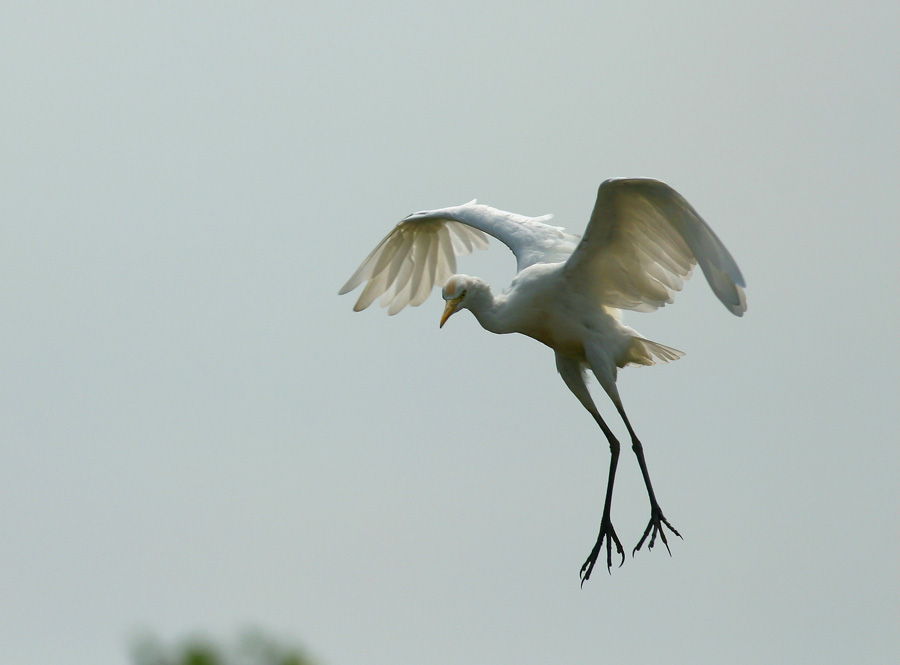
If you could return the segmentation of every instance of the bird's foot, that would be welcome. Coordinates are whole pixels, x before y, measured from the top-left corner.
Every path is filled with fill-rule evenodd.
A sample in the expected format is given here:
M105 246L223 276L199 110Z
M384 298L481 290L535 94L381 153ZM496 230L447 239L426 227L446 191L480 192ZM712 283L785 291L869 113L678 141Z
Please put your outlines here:
M625 557L623 548L616 534L611 521L608 516L604 516L602 520L598 538L589 556L582 566L580 571L581 585L589 579L592 571L599 557L604 539L606 542L607 564L608 572L611 573L612 559L612 544L615 543L616 551L621 557L620 566L624 563Z
M667 527L673 534L683 539L681 535L668 521L663 514L658 504L654 504L651 508L651 518L640 540L633 550L633 556L640 549L647 538L650 534L650 540L648 545L648 549L652 549L658 535L662 541L671 557L671 551L668 544L665 532L663 527Z

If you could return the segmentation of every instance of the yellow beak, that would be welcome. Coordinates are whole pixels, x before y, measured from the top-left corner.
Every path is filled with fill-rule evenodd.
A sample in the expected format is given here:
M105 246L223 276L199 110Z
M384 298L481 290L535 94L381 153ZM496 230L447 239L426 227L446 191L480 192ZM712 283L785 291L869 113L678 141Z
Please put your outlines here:
M443 314L440 321L440 328L442 328L445 323L457 310L459 304L461 300L460 298L455 298L447 301Z

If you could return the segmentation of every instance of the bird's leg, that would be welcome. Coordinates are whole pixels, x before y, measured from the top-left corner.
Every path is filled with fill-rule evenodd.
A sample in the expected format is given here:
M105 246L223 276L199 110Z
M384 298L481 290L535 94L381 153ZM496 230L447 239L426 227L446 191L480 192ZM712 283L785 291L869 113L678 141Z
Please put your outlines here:
M615 543L616 551L621 557L620 567L624 562L625 557L623 548L616 534L611 521L611 504L615 477L620 449L619 442L597 412L593 409L592 414L609 441L611 457L606 495L598 538L589 556L583 565L580 572L582 584L589 579L592 571L598 559L605 539L606 543L606 555L608 572L611 572L612 560L612 544Z
M566 384L598 424L609 442L611 455L606 495L598 538L589 556L582 566L580 573L582 586L588 580L599 557L604 540L606 541L607 558L607 569L611 572L612 560L612 546L615 542L616 551L621 557L620 567L624 562L625 557L623 548L616 534L611 521L611 504L616 470L620 449L619 442L604 421L595 406L584 381L582 360L565 356L557 352L556 357L558 371Z
M650 538L648 549L652 549L658 535L671 556L665 532L663 527L666 527L679 538L683 538L678 531L669 522L665 517L656 498L651 482L645 459L642 445L635 433L620 403L616 404L632 439L632 448L637 458L648 494L651 506L651 515L650 520L640 540L633 550L633 556L642 546L649 534Z

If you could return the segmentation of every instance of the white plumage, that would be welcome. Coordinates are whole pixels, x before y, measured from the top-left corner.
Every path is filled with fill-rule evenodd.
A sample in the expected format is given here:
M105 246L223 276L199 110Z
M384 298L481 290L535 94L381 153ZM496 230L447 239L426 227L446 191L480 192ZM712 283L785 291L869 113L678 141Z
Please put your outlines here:
M678 534L663 515L653 491L640 442L626 416L615 384L618 367L673 361L683 353L644 338L620 322L620 309L650 312L670 302L698 263L717 298L737 317L746 311L743 276L727 249L689 203L667 184L651 179L614 179L603 182L583 238L547 224L551 216L532 218L472 203L412 214L398 224L371 253L339 292L343 294L366 282L354 309L360 312L378 299L391 315L425 301L436 283L442 286L446 305L440 326L457 310L469 309L485 329L500 334L518 332L542 342L556 351L557 368L567 385L606 434L612 454L603 516L597 541L581 570L582 581L588 580L605 539L608 569L612 562L612 543L624 561L624 552L609 518L619 443L598 412L586 388L584 372L590 368L615 405L630 434L651 502L651 519L635 549L636 553L649 534L651 549L658 534L669 549L663 526ZM509 246L517 259L517 274L506 293L495 295L481 279L455 274L457 257L488 246L486 233Z

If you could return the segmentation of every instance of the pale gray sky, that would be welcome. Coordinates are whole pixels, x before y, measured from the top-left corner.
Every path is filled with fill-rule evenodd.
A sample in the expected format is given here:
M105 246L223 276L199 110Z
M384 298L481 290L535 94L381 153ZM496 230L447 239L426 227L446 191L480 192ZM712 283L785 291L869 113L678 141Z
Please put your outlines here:
M900 248L900 11L896 2L379 3L8 3L0 12L0 300L0 453L0 662L121 664L133 635L147 628L170 640L197 631L225 638L251 623L302 643L329 665L638 662L749 664L891 662L899 647L898 255ZM580 234L602 179L623 175L663 178L688 198L729 246L747 278L749 311L742 320L728 315L699 277L664 311L625 319L649 337L688 352L677 364L620 373L619 389L643 442L660 503L685 540L635 558L579 588L578 570L597 535L609 453L601 432L557 377L551 351L526 338L491 336L464 313L439 331L440 297L392 318L375 308L358 315L336 291L390 226L409 212L478 200L524 214L556 213L555 223ZM636 462L626 449L621 459L612 519L629 552L646 524L648 506ZM504 287L515 265L505 247L497 244L460 267ZM596 395L603 414L624 434L605 397Z

